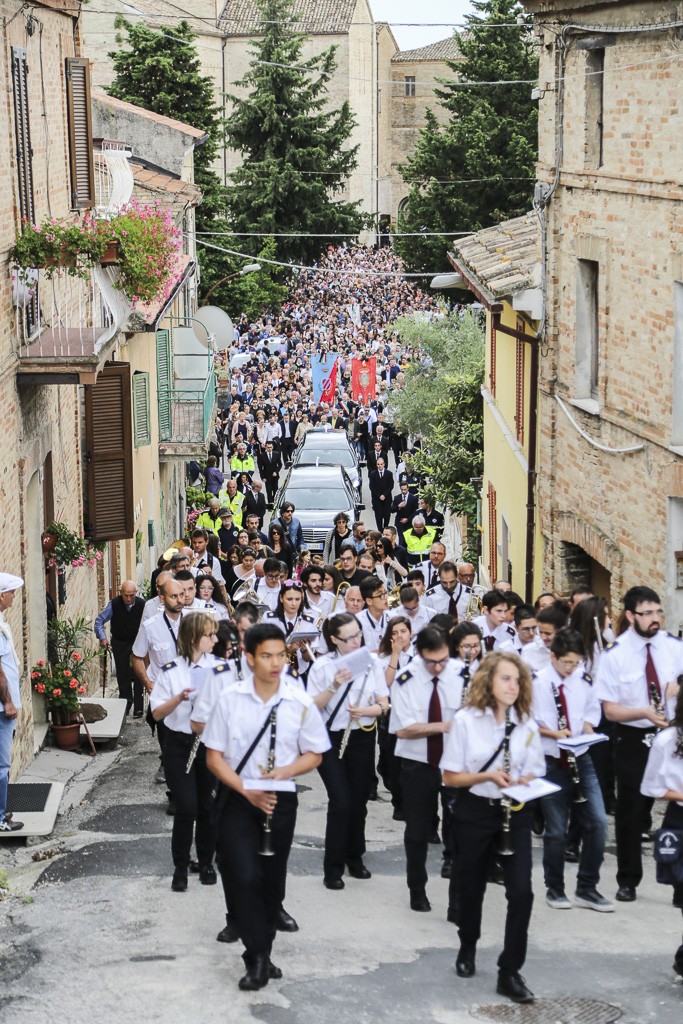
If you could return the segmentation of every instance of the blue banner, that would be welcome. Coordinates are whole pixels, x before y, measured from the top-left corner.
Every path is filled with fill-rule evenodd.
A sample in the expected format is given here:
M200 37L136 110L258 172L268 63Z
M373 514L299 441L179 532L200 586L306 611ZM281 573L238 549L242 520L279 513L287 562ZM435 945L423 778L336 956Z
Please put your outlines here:
M324 401L334 405L337 385L338 353L327 353L322 356L318 355L313 355L311 360L313 401L317 405Z

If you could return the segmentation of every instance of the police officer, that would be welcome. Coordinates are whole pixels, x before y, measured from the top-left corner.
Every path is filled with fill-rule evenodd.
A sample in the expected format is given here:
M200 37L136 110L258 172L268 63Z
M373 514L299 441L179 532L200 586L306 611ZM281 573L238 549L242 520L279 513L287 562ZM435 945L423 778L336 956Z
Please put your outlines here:
M341 890L346 886L342 877L345 865L350 876L359 879L369 879L371 874L362 861L366 849L365 830L368 797L374 781L376 722L388 710L388 690L381 667L375 663L366 671L354 674L338 664L339 658L358 650L361 645L362 633L355 615L344 612L324 621L323 630L329 654L317 659L310 669L308 680L308 692L321 712L332 742L332 748L324 755L319 771L328 795L323 884L330 890ZM341 755L342 740L350 723L351 727L345 750Z
M434 528L426 526L424 516L420 514L412 518L410 529L403 531L403 543L408 553L408 562L410 566L417 566L428 558L430 550L435 539L436 532Z
M441 782L439 763L443 752L444 734L448 733L455 711L461 706L462 682L453 666L447 643L442 632L431 625L420 631L415 641L416 655L408 668L398 675L392 690L392 703L390 731L397 735L396 756L402 758L400 778L406 824L404 839L410 906L414 911L428 911L432 908L426 894L427 872L426 867L428 844L437 813Z
M201 736L207 751L207 766L223 785L219 799L218 839L219 863L245 949L243 956L247 970L238 985L242 990L258 990L282 974L270 961L278 911L285 890L286 869L296 821L297 800L295 779L317 767L330 742L312 699L302 690L291 686L284 673L287 659L284 637L275 625L260 623L246 631L245 648L250 674L222 693ZM258 856L264 839L272 841L273 856ZM277 792L267 787L269 781L279 783Z

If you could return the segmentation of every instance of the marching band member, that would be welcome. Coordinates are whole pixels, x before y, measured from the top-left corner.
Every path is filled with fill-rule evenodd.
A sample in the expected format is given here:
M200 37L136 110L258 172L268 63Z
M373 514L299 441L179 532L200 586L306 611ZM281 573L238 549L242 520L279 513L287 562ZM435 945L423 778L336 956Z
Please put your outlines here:
M207 749L207 765L222 785L217 804L219 810L218 827L219 864L245 951L243 955L247 971L238 983L242 990L257 990L267 985L269 980L281 977L281 971L272 964L270 956L285 888L287 863L296 824L297 800L295 778L315 769L330 744L319 714L310 697L299 688L292 686L286 673L287 653L282 632L276 625L262 622L250 628L245 635L246 658L251 674L222 693L201 736ZM245 788L244 780L268 779L287 785L278 790ZM258 856L267 838L272 839L272 856Z
M406 615L397 615L390 618L384 636L374 657L383 670L386 684L390 690L396 678L409 664L413 657L412 620ZM392 798L393 820L405 821L402 807L402 797L400 781L400 760L395 756L396 736L389 732L389 716L383 716L378 722L378 739L379 753L377 769Z
M283 581L275 610L264 614L262 621L274 625L281 630L285 637L289 656L296 655L296 667L300 675L306 672L312 659L306 646L310 649L317 643L319 632L317 628L314 615L304 610L303 586L299 581L290 579ZM300 640L292 643L287 638L304 624L309 629L316 629L316 635L311 637L311 641Z
M334 602L334 595L328 591L323 590L324 571L321 566L309 565L304 568L300 576L300 580L304 588L305 606L309 612L315 616L316 622L320 624L331 613Z
M515 629L507 623L508 607L506 596L502 591L493 590L486 593L482 600L482 607L483 613L471 621L482 631L483 649L487 652L505 650L514 651L513 643L515 636Z
M327 619L322 627L330 654L316 660L309 672L308 691L322 715L332 742L332 748L324 754L319 771L328 795L328 805L324 861L324 886L332 890L342 890L345 885L342 875L345 865L351 878L368 879L372 876L363 863L368 796L374 780L376 722L388 710L388 690L380 666L376 664L366 671L353 675L348 669L337 667L338 658L361 648L362 633L355 615L345 612Z
M360 580L360 590L365 606L363 610L355 615L363 634L364 644L372 654L377 651L386 629L388 620L387 611L388 606L386 585L376 577L370 576Z
M416 635L423 628L429 624L435 613L433 609L421 602L416 588L411 583L403 583L400 590L400 604L387 613L390 620L396 616L404 616L410 620L411 634Z
M439 568L439 582L426 590L425 597L426 604L432 608L435 613L447 613L456 621L464 620L466 614L470 598L471 589L458 581L456 565L450 561L442 561Z
M163 768L175 802L171 845L174 867L172 890L179 893L187 890L193 831L196 823L195 840L199 865L200 882L205 885L215 884L217 879L212 863L215 851L215 832L211 818L212 779L207 770L205 754L199 750L188 773L186 767L195 738L190 723L193 702L201 692L206 677L216 662L212 652L216 638L216 619L206 612L196 612L181 619L177 643L178 657L163 666L150 695L150 708L155 722L164 721L166 727L163 750Z
M474 975L476 947L481 931L481 917L489 863L502 827L513 854L502 857L507 907L504 946L498 960L498 992L519 1003L530 1002L535 999L519 973L526 957L528 929L532 905L531 808L527 805L513 813L501 799L501 789L515 782L526 783L545 774L545 765L538 728L531 715L531 677L528 669L516 654L500 651L486 656L469 686L464 709L455 716L446 740L441 764L445 785L460 789L453 811L457 850L456 868L459 878L459 934L461 945L456 961L457 976L464 978Z

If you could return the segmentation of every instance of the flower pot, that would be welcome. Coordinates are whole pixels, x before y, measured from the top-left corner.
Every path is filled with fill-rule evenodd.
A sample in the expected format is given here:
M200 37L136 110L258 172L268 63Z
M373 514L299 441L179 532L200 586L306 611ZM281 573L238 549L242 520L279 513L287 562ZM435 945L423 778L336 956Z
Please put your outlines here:
M80 723L73 723L65 725L57 725L53 723L51 727L57 747L60 749L71 751L79 751L81 746L80 737Z
M100 260L101 265L109 265L119 263L119 243L117 239L108 244Z
M45 554L53 551L57 545L58 539L57 535L54 533L46 530L41 537L42 549Z

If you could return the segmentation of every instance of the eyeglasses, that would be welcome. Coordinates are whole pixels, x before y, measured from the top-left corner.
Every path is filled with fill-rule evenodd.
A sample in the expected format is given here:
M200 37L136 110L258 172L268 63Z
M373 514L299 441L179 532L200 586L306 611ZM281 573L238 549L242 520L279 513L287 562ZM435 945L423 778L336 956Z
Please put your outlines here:
M426 666L435 668L439 666L445 665L449 661L450 655L440 659L428 659L423 656L423 660Z
M517 629L519 633L537 633L537 626L518 626Z
M300 581L288 579L289 580L284 581L282 585L285 589L292 589L302 590L303 586Z
M474 644L460 644L457 650L464 652L474 652L480 650L481 644L478 642Z
M342 637L340 636L336 638L340 642L346 643L352 640L354 640L362 636L362 632L359 631L346 637Z
M567 671L573 671L578 668L581 663L581 659L574 661L570 661L566 658L557 658L557 664L561 666Z
M217 637L217 635L218 635L216 631L212 631L204 634L205 637L210 638Z
M635 610L634 615L649 618L656 617L660 618L664 616L664 612L662 608L651 610L639 612Z
M266 579L273 581L277 581L280 577L280 573L266 573Z

